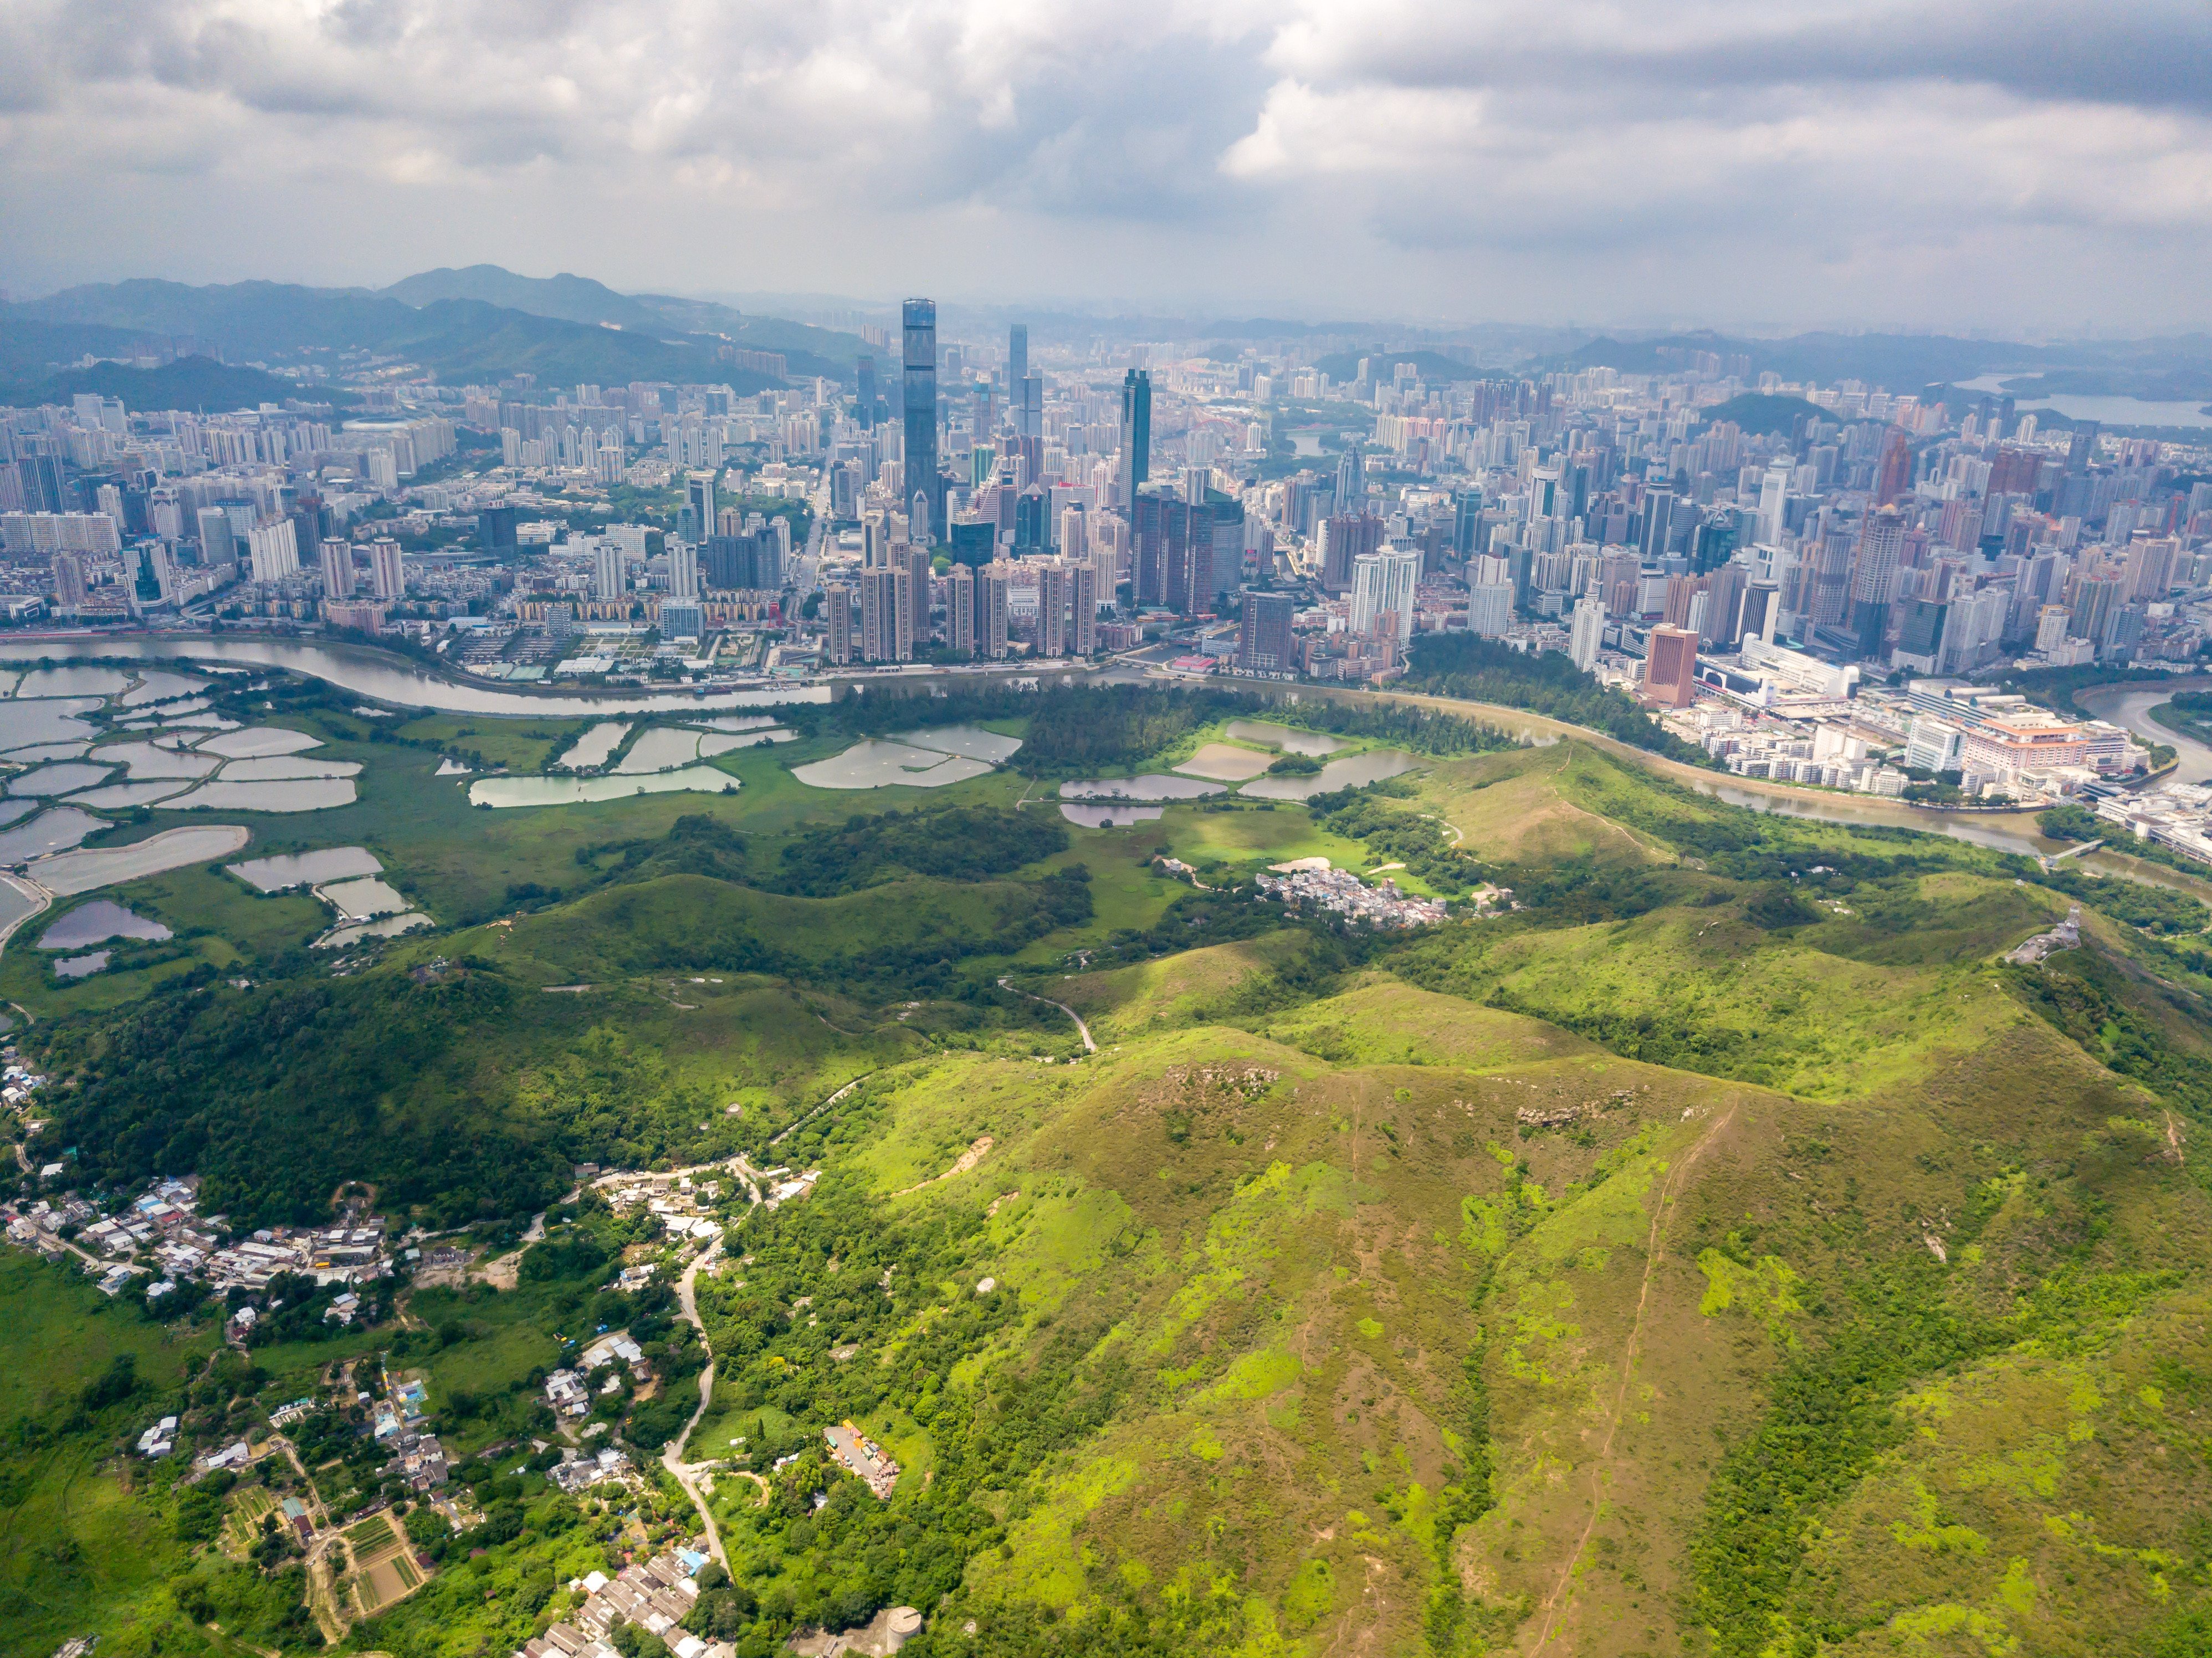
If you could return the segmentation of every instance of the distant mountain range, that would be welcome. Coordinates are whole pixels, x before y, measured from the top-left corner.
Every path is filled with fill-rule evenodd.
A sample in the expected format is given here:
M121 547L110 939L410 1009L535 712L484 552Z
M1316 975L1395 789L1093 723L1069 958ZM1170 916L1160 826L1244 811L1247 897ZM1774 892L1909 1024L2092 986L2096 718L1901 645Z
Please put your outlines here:
M258 282L198 287L149 278L76 287L38 300L0 307L0 398L21 403L66 396L87 372L72 368L85 356L192 355L270 366L314 360L322 354L359 350L422 367L446 384L493 383L521 372L545 385L623 384L633 380L726 383L745 394L777 383L772 376L724 360L721 347L782 354L788 374L851 380L856 355L870 349L859 337L772 318L755 318L720 304L658 295L623 295L595 281L568 274L536 279L484 265L423 272L381 290L317 288ZM146 377L157 372L110 364L98 372L126 401L157 407L166 386ZM198 374L190 386L234 408L269 398L265 385ZM284 393L298 394L290 381L263 375Z

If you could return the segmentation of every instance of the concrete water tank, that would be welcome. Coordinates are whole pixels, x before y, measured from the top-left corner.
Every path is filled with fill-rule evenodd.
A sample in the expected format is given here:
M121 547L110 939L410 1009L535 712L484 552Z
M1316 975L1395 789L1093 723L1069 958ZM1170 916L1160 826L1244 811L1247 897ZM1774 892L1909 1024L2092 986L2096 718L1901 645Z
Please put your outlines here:
M921 1630L922 1616L917 1609L907 1606L890 1608L887 1621L887 1640L890 1649L896 1652Z

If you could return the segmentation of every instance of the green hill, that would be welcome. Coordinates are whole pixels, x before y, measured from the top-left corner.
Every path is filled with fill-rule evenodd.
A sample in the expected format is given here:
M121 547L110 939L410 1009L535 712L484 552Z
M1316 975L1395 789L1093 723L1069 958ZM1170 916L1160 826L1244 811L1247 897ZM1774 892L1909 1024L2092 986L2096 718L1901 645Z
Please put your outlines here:
M360 975L176 987L117 1013L47 1018L26 1040L56 1076L56 1125L28 1150L118 1175L198 1166L234 1215L264 1189L309 1204L363 1178L393 1216L510 1240L535 1208L576 1224L510 1291L415 1291L422 1317L308 1344L255 1387L194 1390L194 1431L230 1431L349 1351L430 1366L468 1401L441 1429L528 1442L550 1338L624 1320L665 1332L666 1301L603 1291L613 1254L681 1270L656 1221L557 1201L571 1160L678 1166L736 1150L819 1182L771 1210L723 1187L724 1255L694 1286L716 1371L687 1460L716 1464L709 1502L730 1570L705 1570L690 1631L760 1655L904 1604L925 1613L911 1654L1619 1655L2190 1653L2211 1625L2212 1210L2197 1136L2212 1130L2212 912L2191 897L1932 835L1739 810L1577 740L1540 749L1454 749L1346 805L1185 804L1132 829L1040 831L1020 779L982 780L949 817L855 818L754 774L712 828L578 847L597 890L458 933L404 939ZM35 1651L65 1627L44 1584L78 1569L70 1612L119 1650L202 1650L206 1606L234 1639L286 1651L301 1584L191 1542L183 1490L93 1467L123 1430L119 1406L30 1397L0 1474L33 1495L72 1457L77 1491L15 1514L0 1567L0 1644ZM572 1608L562 1584L692 1528L689 1498L656 1474L605 1509L555 1492L518 1446L474 1476L483 1528L420 1527L431 1580L344 1640L396 1656L515 1649ZM1350 930L1256 900L1250 876L1313 844L1370 870L1489 879L1519 907L1396 934ZM599 1414L646 1469L688 1417L702 1354L652 1337L669 1383ZM901 1466L884 1500L829 1463L823 1431L853 1422ZM2081 945L2024 967L2008 953L2081 905ZM139 1528L160 1586L93 1546ZM1160 721L1152 762L1223 732ZM29 1335L0 1331L0 1376L33 1364ZM1194 864L1203 890L1161 873L1156 847ZM1132 733L1138 698L1099 701Z
M1837 420L1835 413L1801 398L1745 392L1701 411L1706 422L1733 422L1748 434L1766 435L1789 433L1796 421Z
M328 386L309 385L252 368L223 364L202 355L190 355L148 369L109 361L55 374L38 383L11 390L0 386L0 400L26 404L66 402L80 392L121 399L131 410L180 409L222 412L298 399L349 406L359 400L355 394Z

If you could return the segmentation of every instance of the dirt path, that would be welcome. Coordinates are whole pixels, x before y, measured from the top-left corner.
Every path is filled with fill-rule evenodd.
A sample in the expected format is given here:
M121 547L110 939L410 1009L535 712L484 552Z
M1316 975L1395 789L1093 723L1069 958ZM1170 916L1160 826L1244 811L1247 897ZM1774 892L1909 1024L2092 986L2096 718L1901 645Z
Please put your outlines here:
M1009 977L1001 977L998 981L1000 986L1028 999L1060 1010L1073 1022L1085 1045L1086 1053L1096 1054L1097 1047L1085 1021L1067 1005L1020 989Z
M1612 1402L1607 1409L1604 1434L1590 1470L1590 1512L1573 1549L1566 1555L1553 1588L1543 1605L1544 1621L1528 1658L1542 1654L1560 1626L1576 1566L1587 1549L1603 1509L1615 1439L1625 1416L1650 1292L1656 1275L1665 1257L1668 1223L1690 1169L1731 1121L1737 1108L1732 1103L1668 1171L1653 1212L1647 1237L1644 1267L1635 1313Z

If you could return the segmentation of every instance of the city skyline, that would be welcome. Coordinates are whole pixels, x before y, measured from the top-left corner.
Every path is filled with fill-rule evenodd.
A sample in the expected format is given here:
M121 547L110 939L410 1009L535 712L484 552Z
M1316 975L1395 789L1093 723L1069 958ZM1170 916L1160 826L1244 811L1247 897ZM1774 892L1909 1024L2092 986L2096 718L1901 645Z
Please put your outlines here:
M1707 8L1645 21L1589 4L1545 15L1499 4L1453 16L1312 3L1243 10L848 7L807 20L589 2L522 21L474 7L295 9L192 0L149 21L22 0L0 12L9 69L0 72L0 200L19 234L0 254L0 283L18 295L133 276L374 284L436 264L582 270L630 291L932 294L973 305L1045 297L1214 313L1789 330L1828 325L2085 333L2203 327L2199 267L2212 246L2212 20L2162 3L2095 17L2040 3L1898 8Z

